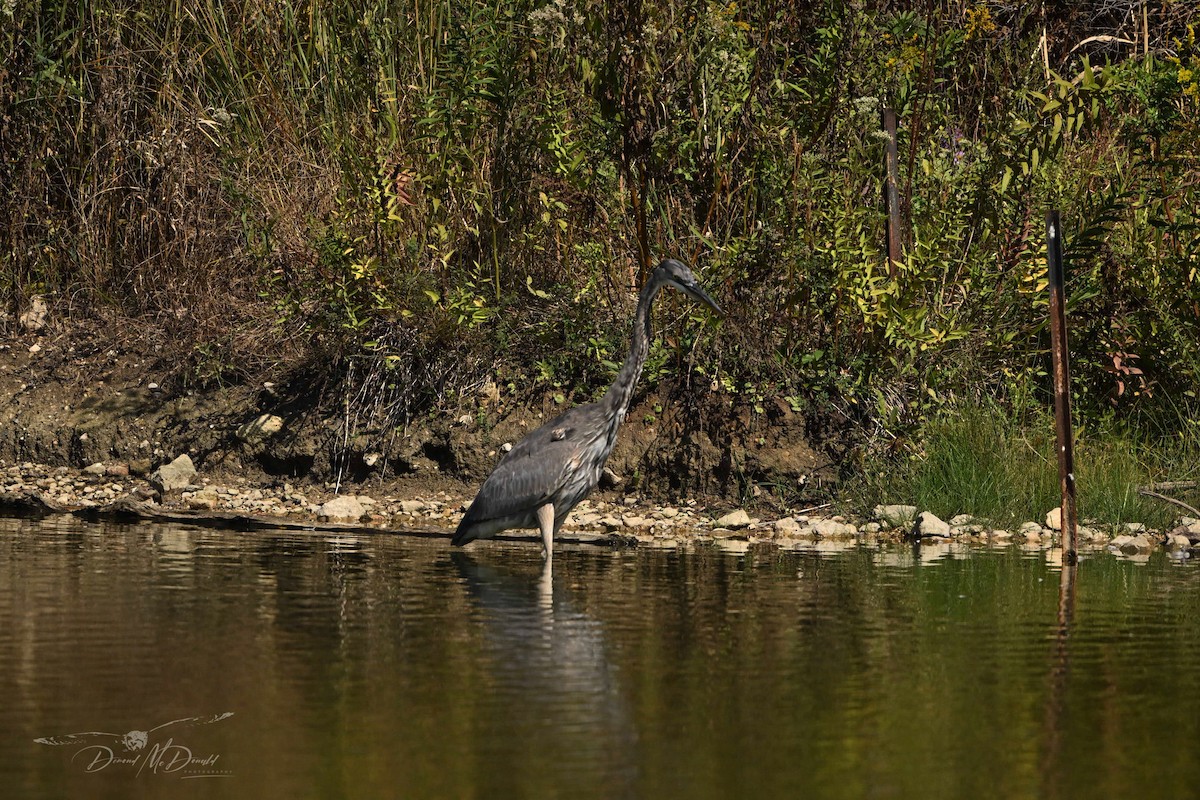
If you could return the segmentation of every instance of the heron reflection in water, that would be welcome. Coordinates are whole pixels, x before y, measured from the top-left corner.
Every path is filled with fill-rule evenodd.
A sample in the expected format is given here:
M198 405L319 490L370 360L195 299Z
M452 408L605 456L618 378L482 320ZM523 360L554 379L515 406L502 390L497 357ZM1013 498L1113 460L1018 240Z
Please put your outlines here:
M587 786L602 797L634 797L640 763L634 718L616 666L610 658L603 623L577 606L568 587L553 588L551 560L541 560L540 571L533 570L529 556L477 562L470 552L454 552L451 557L463 581L482 635L483 647L474 686L477 705L473 720L474 741L469 745L480 771L479 780L497 795L532 796L563 794L563 787Z
M485 481L459 525L451 543L458 546L511 528L539 528L546 560L552 559L553 539L571 510L597 486L605 462L614 447L619 427L625 417L649 351L652 302L663 287L673 287L703 303L719 315L723 313L717 303L700 286L690 268L675 259L666 259L654 270L641 293L635 314L631 350L613 384L600 400L573 408L528 434L505 455Z

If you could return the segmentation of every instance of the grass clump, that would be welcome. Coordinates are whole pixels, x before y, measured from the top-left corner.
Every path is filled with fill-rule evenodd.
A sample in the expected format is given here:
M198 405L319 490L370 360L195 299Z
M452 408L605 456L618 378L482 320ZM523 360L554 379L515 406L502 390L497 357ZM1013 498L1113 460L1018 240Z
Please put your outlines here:
M1018 415L991 402L981 407L947 409L927 425L917 442L902 456L878 458L856 478L848 494L863 511L878 503L908 502L948 520L956 514L968 514L998 526L1012 527L1029 520L1042 522L1047 512L1061 504L1053 416L1044 408ZM1138 489L1160 481L1194 481L1200 465L1200 426L1183 420L1172 426L1174 433L1164 439L1110 419L1098 425L1077 430L1075 452L1080 522L1108 526L1137 521L1159 530L1169 527L1182 509L1139 494Z

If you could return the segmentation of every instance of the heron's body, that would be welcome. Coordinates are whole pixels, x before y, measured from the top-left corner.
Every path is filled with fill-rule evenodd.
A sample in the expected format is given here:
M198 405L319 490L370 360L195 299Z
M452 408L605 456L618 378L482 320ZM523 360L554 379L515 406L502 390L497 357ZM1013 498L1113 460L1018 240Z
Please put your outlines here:
M720 314L720 309L696 283L689 269L679 262L668 258L654 271L639 298L630 353L615 381L601 400L571 409L527 435L504 456L486 480L457 528L452 544L461 545L512 528L540 528L547 557L551 556L553 538L572 509L597 486L604 464L616 443L617 433L632 400L634 390L649 350L651 304L662 286L674 286L703 301Z

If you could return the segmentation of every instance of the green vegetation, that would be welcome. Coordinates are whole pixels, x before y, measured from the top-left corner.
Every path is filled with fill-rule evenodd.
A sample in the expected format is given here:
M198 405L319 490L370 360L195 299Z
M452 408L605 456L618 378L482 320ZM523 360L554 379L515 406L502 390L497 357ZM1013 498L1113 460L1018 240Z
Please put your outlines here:
M941 415L925 427L919 448L908 448L903 457L867 465L854 479L850 492L853 502L865 510L877 503L903 499L948 519L963 512L1000 525L1014 526L1026 520L1042 520L1046 512L1060 504L1053 413L1036 409L1023 418L990 403L981 408L965 409L953 415ZM1169 476L1184 476L1193 481L1197 475L1196 454L1200 452L1200 424L1185 425L1174 439L1144 432L1108 417L1095 426L1077 430L1076 453L1080 520L1112 524L1140 521L1160 531L1169 528L1181 509L1138 494L1138 489Z
M267 369L300 370L329 384L349 382L369 412L404 421L491 379L510 392L579 399L603 388L623 356L633 288L660 254L692 260L731 316L720 328L685 304L667 304L665 337L651 355L648 378L685 370L691 383L754 406L773 396L815 418L836 410L860 431L865 460L936 453L920 432L987 398L1005 419L1027 420L1047 402L1043 212L1061 208L1067 230L1076 409L1090 430L1141 443L1197 441L1189 422L1200 380L1200 47L1195 4L1166 1L1136 20L1110 0L1054 8L962 1L909 12L881 2L746 3L561 0L484 5L458 0L413 3L183 0L168 4L1 0L0 32L0 300L17 313L40 293L62 313L140 322L179 349L180 380L200 383L247 379ZM881 108L886 103L899 112L900 192L907 216L905 257L891 270L883 253Z

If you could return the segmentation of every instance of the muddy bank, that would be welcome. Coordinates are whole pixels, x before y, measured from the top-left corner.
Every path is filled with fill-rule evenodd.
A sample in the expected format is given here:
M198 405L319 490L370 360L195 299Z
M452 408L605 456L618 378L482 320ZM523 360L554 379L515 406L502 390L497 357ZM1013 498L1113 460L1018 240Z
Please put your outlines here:
M161 463L185 452L210 480L234 475L267 486L280 483L353 493L360 491L409 497L440 492L468 496L509 444L580 399L566 397L529 406L491 382L419 418L397 422L365 414L357 387L314 388L308 376L265 373L252 381L199 388L185 379L165 348L91 331L9 337L0 346L0 467L26 463L78 470L93 464L123 464L134 477L145 477ZM640 397L622 429L602 490L609 501L631 496L665 501L734 506L754 497L781 510L825 500L836 477L841 446L833 436L814 444L809 421L782 401L768 401L756 411L731 396L702 387L667 384Z

